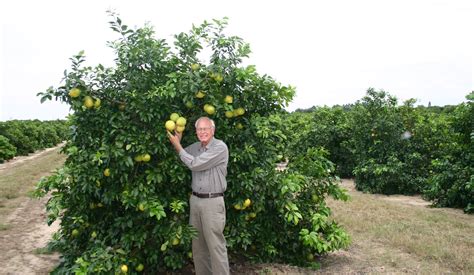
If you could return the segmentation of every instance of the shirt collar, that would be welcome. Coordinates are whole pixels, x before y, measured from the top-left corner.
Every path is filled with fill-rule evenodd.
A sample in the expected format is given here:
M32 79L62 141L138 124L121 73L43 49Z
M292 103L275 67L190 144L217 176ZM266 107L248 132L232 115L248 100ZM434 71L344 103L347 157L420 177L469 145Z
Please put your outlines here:
M200 149L200 150L204 150L204 151L208 150L213 142L214 142L215 138L213 136L210 141L209 141L207 145L203 146L202 147L202 143Z

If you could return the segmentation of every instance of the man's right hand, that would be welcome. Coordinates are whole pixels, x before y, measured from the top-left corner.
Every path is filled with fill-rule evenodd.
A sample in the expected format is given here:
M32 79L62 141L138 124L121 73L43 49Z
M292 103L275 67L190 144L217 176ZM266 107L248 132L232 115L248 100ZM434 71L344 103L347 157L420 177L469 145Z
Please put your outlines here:
M170 141L178 153L183 149L180 142L181 142L182 134L175 131L175 132L174 136L171 132L167 131L167 135L168 135Z

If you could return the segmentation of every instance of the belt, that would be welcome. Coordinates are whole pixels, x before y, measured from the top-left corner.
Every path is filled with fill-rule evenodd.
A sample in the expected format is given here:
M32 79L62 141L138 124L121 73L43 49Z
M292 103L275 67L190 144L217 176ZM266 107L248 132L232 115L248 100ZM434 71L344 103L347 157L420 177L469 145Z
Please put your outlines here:
M222 193L198 193L193 191L192 194L197 197L202 198L214 198L219 197L225 195Z

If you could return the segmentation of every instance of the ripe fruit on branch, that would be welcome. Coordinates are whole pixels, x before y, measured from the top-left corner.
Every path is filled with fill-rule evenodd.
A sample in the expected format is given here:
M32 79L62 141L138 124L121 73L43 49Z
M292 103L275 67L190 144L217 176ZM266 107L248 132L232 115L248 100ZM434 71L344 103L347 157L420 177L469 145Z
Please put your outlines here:
M170 120L168 120L165 124L165 128L169 131L171 132L175 130L174 129L176 128L176 125L174 121Z
M195 96L200 99L201 99L206 96L205 92L201 91L198 91Z
M248 198L244 201L243 206L245 208L246 208L250 206L251 204L251 200Z
M215 107L209 104L205 104L204 106L204 110L207 114L212 115L215 113Z
M137 162L142 162L143 160L143 156L142 155L139 155L135 156L134 160Z
M135 270L138 272L140 272L144 270L144 265L140 263L138 266L136 266Z
M191 69L194 71L195 71L199 70L200 66L200 65L195 63L191 65Z
M94 105L94 100L91 98L93 97L87 96L84 98L83 105L87 108L92 108Z
M179 117L180 117L179 114L176 113L172 113L170 116L170 120L173 120L171 121L176 122Z
M234 117L234 113L231 111L226 111L225 114L226 117L229 118L230 118Z
M81 93L81 90L78 88L73 88L68 92L70 93L68 93L70 97L75 98L79 97Z
M229 95L227 95L224 100L225 102L226 103L231 104L233 101L233 97Z
M145 162L149 162L151 160L151 156L147 153L147 154L142 155L142 161Z
M240 107L236 109L235 112L238 116L240 116L244 114L245 113L245 109L241 107Z
M177 126L185 126L187 121L186 120L184 117L179 117L179 119L178 117L176 121L175 121Z
M98 97L94 102L94 106L95 108L99 108L101 104L101 101Z
M180 242L179 238L175 238L177 237L173 238L172 243L172 245L176 246L176 244L177 246Z
M106 168L103 173L105 175L103 176L109 177L110 175L110 169L108 168Z
M177 132L180 133L184 132L185 128L185 126L177 126L176 129Z
M121 269L122 273L127 273L128 271L128 266L124 264L121 266Z
M220 83L221 82L223 81L223 76L221 74L217 73L218 74L214 74L213 77L215 81Z

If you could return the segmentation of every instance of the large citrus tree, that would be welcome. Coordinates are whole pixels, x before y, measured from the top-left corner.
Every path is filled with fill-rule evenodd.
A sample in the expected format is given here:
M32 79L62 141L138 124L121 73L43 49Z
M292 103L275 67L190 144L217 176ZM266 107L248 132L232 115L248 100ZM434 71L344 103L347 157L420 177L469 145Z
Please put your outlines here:
M302 265L314 264L311 257L347 246L349 237L329 216L330 212L323 199L329 195L344 199L345 195L336 185L332 173L332 164L314 151L293 160L288 170L281 172L275 170L275 165L286 143L286 137L280 129L284 123L277 115L292 98L295 91L290 87L282 86L269 76L258 74L253 66L241 66L242 60L250 55L249 45L237 37L224 35L225 20L215 20L211 23L205 22L188 32L176 35L173 48L164 40L154 38L154 30L148 26L131 30L115 15L111 27L122 36L110 44L116 53L115 66L111 68L82 66L85 58L82 52L72 58L72 69L65 72L64 85L39 94L45 99L54 97L70 105L73 112L69 119L72 126L69 140L63 150L68 155L64 167L52 176L41 181L36 192L41 195L52 193L47 205L50 223L57 219L61 220L60 230L55 235L51 246L62 253L63 260L56 271L67 273L153 272L178 269L190 261L190 243L196 231L188 225L188 200L190 192L190 172L182 165L167 138L165 124L170 119L185 118L183 145L196 141L193 122L204 114L215 120L217 126L216 137L225 141L229 147L228 188L225 199L227 206L227 224L225 231L232 263L237 255L257 261L283 261Z

